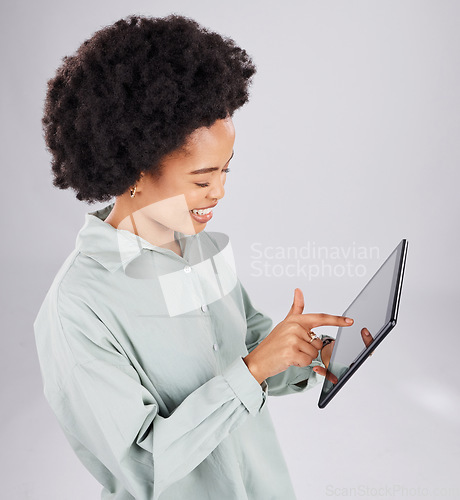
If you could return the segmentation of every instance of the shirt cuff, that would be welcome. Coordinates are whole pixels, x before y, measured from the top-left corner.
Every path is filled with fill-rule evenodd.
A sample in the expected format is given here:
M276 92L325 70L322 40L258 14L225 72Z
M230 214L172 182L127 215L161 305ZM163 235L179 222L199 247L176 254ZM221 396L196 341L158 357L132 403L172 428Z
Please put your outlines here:
M255 416L261 410L265 403L267 394L267 384L265 380L259 384L248 368L242 357L238 357L223 371L222 375L232 389L235 394L245 406L251 415Z

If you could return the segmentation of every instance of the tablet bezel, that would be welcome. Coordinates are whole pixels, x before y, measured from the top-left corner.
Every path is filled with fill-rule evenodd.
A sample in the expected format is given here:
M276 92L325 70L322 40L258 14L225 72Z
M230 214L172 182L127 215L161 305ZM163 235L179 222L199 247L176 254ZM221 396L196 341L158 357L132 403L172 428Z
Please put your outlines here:
M402 239L401 241L375 273L358 295L353 301L343 314L345 317L347 312L359 298L375 277L385 265L388 260L397 252L396 261L397 272L393 272L393 279L391 289L391 295L388 302L388 306L386 318L388 318L386 322L374 337L374 341L359 354L356 360L345 374L332 389L331 391L324 395L323 394L324 385L327 379L325 378L318 403L318 407L322 409L326 406L363 363L372 353L394 327L397 322L400 298L405 267L408 244L407 239Z

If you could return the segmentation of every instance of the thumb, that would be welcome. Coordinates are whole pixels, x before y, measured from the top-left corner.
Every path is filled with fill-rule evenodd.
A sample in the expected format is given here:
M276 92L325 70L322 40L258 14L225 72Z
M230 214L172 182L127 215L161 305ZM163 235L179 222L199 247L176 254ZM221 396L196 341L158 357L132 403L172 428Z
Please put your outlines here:
M304 298L303 293L300 288L296 288L294 292L294 298L293 303L286 317L286 318L291 315L294 314L302 314L304 309Z

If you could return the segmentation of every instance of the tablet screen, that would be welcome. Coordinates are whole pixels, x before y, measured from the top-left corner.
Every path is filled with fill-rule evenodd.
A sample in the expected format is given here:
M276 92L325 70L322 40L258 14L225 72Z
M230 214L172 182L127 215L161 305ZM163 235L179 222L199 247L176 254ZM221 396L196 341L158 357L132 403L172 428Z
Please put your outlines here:
M352 303L342 315L355 319L351 327L339 328L328 368L328 371L337 377L337 381L333 383L325 378L319 404L321 406L328 397L333 389L338 389L341 385L341 381L357 361L363 361L369 352L373 350L379 342L381 336L385 336L395 324L399 299L399 294L402 281L403 266L407 241L403 239ZM362 329L367 329L371 335L365 343L362 334Z

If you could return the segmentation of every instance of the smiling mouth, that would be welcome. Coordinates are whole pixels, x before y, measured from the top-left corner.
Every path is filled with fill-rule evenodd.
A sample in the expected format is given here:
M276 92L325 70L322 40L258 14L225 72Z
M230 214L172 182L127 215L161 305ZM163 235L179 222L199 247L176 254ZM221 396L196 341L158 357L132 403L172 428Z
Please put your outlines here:
M193 209L189 211L196 215L206 215L212 212L212 208L208 208L204 209Z
M193 209L189 211L190 215L191 218L196 222L200 224L205 224L211 220L213 216L213 212L211 207L206 209Z

